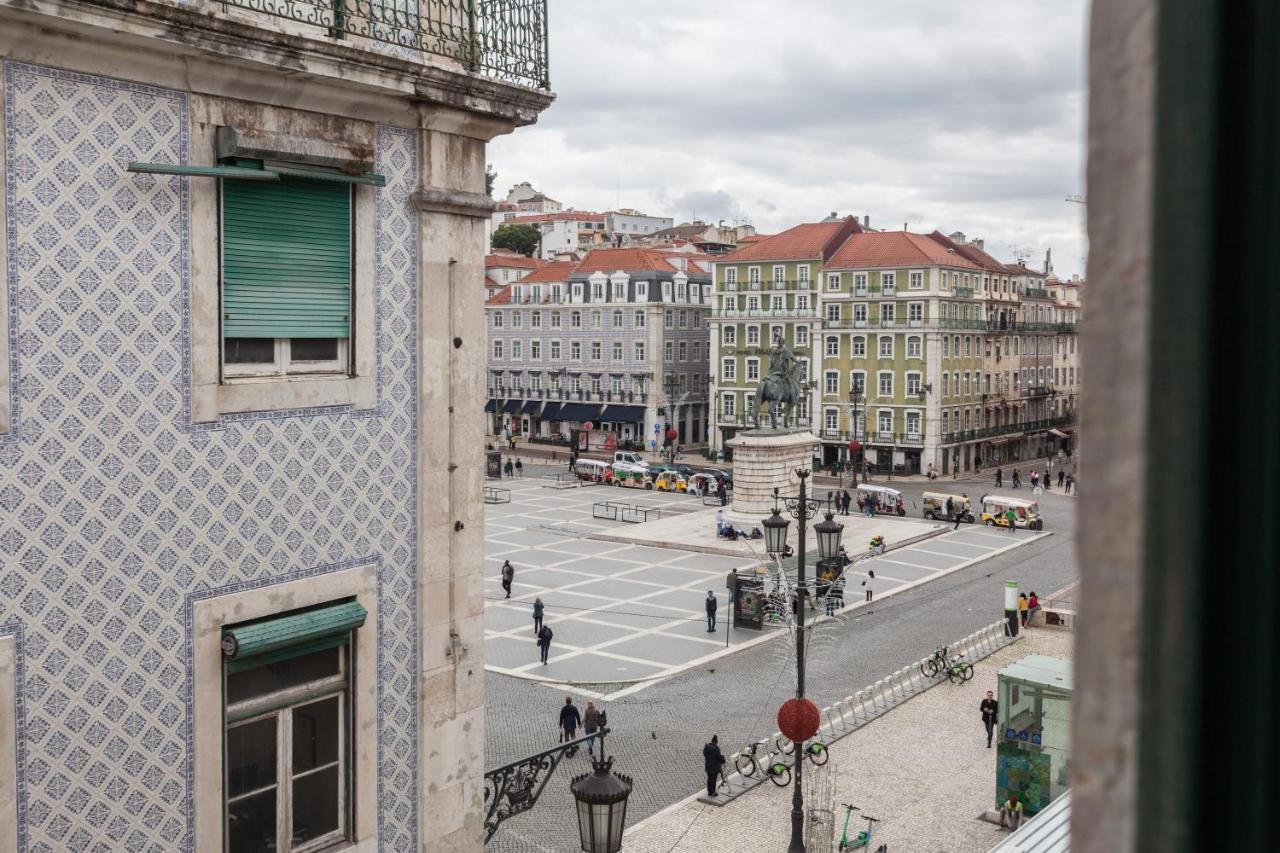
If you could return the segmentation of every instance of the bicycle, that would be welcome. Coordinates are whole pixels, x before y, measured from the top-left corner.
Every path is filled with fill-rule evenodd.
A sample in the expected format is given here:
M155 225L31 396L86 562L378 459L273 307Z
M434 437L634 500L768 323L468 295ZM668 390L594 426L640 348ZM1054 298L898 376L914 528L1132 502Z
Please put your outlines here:
M873 829L873 824L880 820L864 813L860 818L868 822L866 829L858 832L852 839L848 837L848 828L853 811L862 811L857 807L843 802L843 806L846 810L846 817L838 847L840 851L867 847L872 839ZM883 853L888 850L884 844L877 849L877 853Z
M970 680L974 674L974 667L969 663L962 660L964 654L956 654L952 659L946 670L947 677L952 684L958 684Z
M807 759L816 766L823 766L829 758L828 748L821 741L811 740L806 743L804 751ZM794 754L795 744L779 732L773 737L772 745L775 751L784 755L790 755Z
M780 760L773 760L775 754L770 750L764 768L755 756L762 748L771 746L771 740L766 739L752 743L741 751L735 760L735 768L745 778L751 778L761 773L779 787L785 787L791 783L791 768Z
M931 657L921 662L919 669L922 675L927 678L933 678L946 669L948 648L939 646L935 651Z

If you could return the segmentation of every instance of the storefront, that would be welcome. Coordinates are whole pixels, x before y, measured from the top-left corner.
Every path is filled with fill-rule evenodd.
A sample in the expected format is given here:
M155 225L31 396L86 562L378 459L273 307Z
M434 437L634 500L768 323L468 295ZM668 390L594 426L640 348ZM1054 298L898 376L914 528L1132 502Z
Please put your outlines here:
M602 431L611 434L619 447L628 448L636 446L642 446L645 439L644 426L646 411L644 406L610 404L606 406L600 415L600 427Z

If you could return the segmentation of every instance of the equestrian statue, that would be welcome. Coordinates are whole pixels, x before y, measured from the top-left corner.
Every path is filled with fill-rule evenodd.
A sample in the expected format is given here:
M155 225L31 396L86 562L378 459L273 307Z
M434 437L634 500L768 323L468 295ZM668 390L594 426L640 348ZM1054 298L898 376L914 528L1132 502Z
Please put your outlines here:
M782 404L783 426L789 427L793 410L802 397L805 379L801 374L801 365L790 348L786 346L781 333L777 332L774 336L769 369L760 381L756 396L756 406L754 414L755 426L760 427L760 412L768 407L771 428L777 428L777 413L772 404L777 403Z

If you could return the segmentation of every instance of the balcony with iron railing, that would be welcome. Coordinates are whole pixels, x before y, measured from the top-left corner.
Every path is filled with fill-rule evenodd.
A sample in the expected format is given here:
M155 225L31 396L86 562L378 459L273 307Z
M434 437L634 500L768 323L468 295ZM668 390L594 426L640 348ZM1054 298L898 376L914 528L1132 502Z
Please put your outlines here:
M817 432L820 440L846 443L856 439L869 445L923 446L925 438L923 432L902 432L875 430L868 432L860 430L855 432L847 430L831 429L824 428Z
M430 56L471 74L541 90L549 89L547 0L421 0L401 3L376 0L220 0L193 4L197 12L296 36L321 40L402 59L427 61Z
M888 330L937 329L982 331L987 329L987 321L981 319L949 318L925 318L895 317L891 319L876 317L861 319L845 317L836 318L824 317L822 323L824 329L830 330L859 329Z
M746 414L741 413L730 415L720 412L717 416L716 422L719 426L747 428L756 426L754 413ZM792 425L800 427L810 427L810 417L793 415L790 421ZM767 425L770 419L768 413L761 413L760 420L760 425ZM781 422L781 415L778 420Z
M1028 287L1024 292L1024 298L1039 299L1049 299L1051 296L1048 290L1043 288L1036 288Z
M779 319L817 319L817 310L812 308L804 309L745 309L724 308L711 310L711 319L749 320L754 319L768 320Z
M1026 432L1041 431L1071 423L1074 418L1074 413L1051 418L1003 424L974 429L948 432L942 435L942 444L951 444Z

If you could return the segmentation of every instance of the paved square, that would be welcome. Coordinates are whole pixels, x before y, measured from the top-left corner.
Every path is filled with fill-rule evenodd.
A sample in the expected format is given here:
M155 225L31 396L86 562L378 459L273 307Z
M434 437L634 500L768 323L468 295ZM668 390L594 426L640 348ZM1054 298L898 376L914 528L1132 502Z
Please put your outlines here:
M751 564L738 558L586 539L586 535L634 525L591 517L592 503L607 500L660 509L664 515L704 509L700 502L688 496L595 486L560 490L545 487L540 479L528 478L503 482L512 491L512 503L487 506L485 580L487 669L523 677L577 683L631 682L668 676L726 650L725 634L729 617L725 579L731 569ZM549 664L541 665L532 629L532 603L538 596L545 602L544 618L554 633ZM715 592L719 603L717 633L706 632L704 602L707 589ZM771 632L730 631L728 650L768 638ZM516 571L511 599L504 599L499 576L502 559L510 559Z
M776 631L730 630L725 578L732 569L755 566L751 559L592 539L589 535L641 529L635 525L593 517L592 505L603 500L659 509L664 517L704 510L700 501L683 495L596 486L565 489L548 488L540 478L505 480L512 494L511 503L487 506L485 597L486 667L494 671L530 679L579 684L615 684L618 691L633 689L624 685L662 679L741 647L770 639ZM874 599L921 584L964 566L1029 543L1044 535L963 525L850 567L845 593L846 613L866 604L865 593L870 588ZM539 596L545 604L545 620L555 633L549 663L541 664L533 633L532 603ZM707 590L715 592L719 603L717 633L706 631L704 601ZM504 599L499 576L502 559L510 559L516 570L511 599ZM892 546L896 521L887 518L882 529ZM864 543L850 543L849 550L855 553Z

